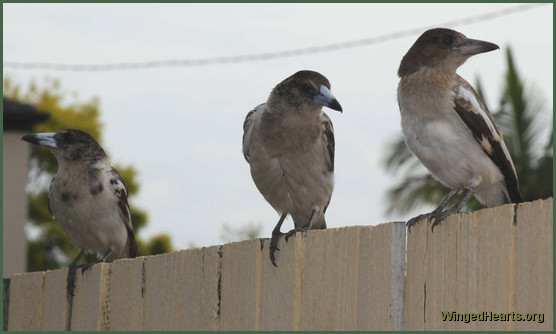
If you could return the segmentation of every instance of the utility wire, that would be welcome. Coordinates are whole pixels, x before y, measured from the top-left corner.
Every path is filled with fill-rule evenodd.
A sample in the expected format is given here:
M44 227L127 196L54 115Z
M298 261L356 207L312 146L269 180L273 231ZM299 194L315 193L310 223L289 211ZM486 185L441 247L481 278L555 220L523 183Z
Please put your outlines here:
M426 30L436 27L445 27L463 25L485 21L535 8L539 6L546 5L547 3L539 4L526 4L508 8L476 16L464 18L430 26L404 30L369 38L338 43L312 47L265 53L197 59L149 61L143 62L112 63L102 64L72 64L19 62L7 61L2 64L6 68L29 70L80 71L100 71L131 70L166 67L194 67L218 64L226 64L268 60L329 52L334 51L371 45L419 34Z

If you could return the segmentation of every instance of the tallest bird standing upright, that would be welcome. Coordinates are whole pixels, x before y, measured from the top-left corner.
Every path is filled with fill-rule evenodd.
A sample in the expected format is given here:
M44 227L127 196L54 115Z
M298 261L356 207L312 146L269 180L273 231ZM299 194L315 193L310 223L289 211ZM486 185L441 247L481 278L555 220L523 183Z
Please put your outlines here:
M418 39L402 59L398 72L400 79L398 90L398 101L401 114L401 123L407 146L437 179L452 190L437 208L430 213L418 216L408 221L408 227L414 224L422 218L433 218L433 228L448 215L460 211L473 196L488 207L495 206L510 202L517 203L523 201L518 185L516 171L501 134L485 104L470 84L457 74L456 70L470 57L477 54L499 49L498 45L488 42L470 39L458 32L448 29L439 28L426 31ZM451 199L463 189L463 198L450 209L444 210Z
M260 105L248 113L244 123L243 146L243 153L250 166L252 177L257 187L269 204L282 215L273 231L270 247L270 261L275 265L274 251L278 250L277 241L282 234L280 228L287 215L291 214L296 228L286 234L286 239L295 232L326 228L324 214L332 196L334 163L334 138L332 122L322 110L323 105L342 112L341 106L330 91L330 83L322 74L312 71L299 71L281 82L273 89L266 103Z

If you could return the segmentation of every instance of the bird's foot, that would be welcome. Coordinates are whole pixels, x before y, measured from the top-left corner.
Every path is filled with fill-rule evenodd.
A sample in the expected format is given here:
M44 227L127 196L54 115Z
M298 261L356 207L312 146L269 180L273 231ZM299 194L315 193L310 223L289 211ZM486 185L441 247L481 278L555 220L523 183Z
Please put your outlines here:
M84 264L76 267L81 269L82 276L83 275L85 271L89 270L92 266L100 262L92 262L94 263Z
M427 219L427 222L430 218L430 217L434 212L434 211L429 213L423 214L421 214L408 220L406 224L406 225L408 228L408 232L410 231L411 227L415 225L420 221L425 218Z
M453 210L454 208L445 211L435 210L429 213L419 215L407 221L408 233L411 227L415 225L420 221L425 218L432 223L431 226L431 231L435 232L434 231L434 227L439 224L448 216L459 211L460 210Z
M79 253L76 257L70 264L68 268L67 281L67 289L68 301L71 305L71 299L74 295L75 281L75 277L76 271L78 267L76 264L77 264L85 252L85 250L81 249Z
M67 281L67 293L72 296L74 296L75 282L76 275L77 269L81 269L82 276L86 270L87 270L91 268L95 263L91 263L89 264L85 264L77 266L69 266L68 268Z
M272 232L272 237L270 243L270 259L273 265L277 267L276 263L275 262L275 251L280 250L277 245L279 239L282 235L286 234L276 230Z
M429 218L430 221L432 222L431 229L433 232L435 226L440 224L445 218L454 213L460 212L460 208L454 207L451 208L447 210L436 212L432 212Z
M85 271L89 270L93 265L104 262L107 262L107 258L112 254L112 250L109 248L106 253L101 259L96 262L93 262L88 264L84 264L77 266L77 268L81 268L82 275L83 275Z
M288 242L288 239L292 236L296 234L298 232L306 232L310 229L306 227L302 227L304 228L295 228L291 230L286 233L285 234L285 241Z

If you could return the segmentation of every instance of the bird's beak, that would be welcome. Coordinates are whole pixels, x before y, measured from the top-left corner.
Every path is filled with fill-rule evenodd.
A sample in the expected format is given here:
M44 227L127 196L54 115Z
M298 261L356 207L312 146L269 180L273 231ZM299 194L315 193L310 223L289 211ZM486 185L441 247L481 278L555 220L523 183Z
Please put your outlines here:
M484 41L471 39L467 39L467 40L461 47L460 51L460 55L470 56L495 50L500 48L499 46L493 43L488 42Z
M50 148L57 149L58 147L57 142L54 138L55 133L41 133L37 134L31 134L23 136L21 139L30 143L41 145Z
M313 103L324 106L341 112L343 111L341 106L334 96L333 96L331 92L325 85L321 85L320 88L320 93L313 98Z

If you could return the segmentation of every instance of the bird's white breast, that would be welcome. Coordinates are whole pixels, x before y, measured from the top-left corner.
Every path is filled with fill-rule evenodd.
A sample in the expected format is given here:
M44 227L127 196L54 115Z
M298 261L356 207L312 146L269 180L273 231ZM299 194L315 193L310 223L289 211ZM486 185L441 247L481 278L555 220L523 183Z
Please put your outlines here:
M73 170L61 172L59 171L52 184L50 204L53 212L64 232L76 248L95 251L103 256L109 248L116 254L120 254L123 250L127 240L127 231L118 206L118 200L112 191L108 180L102 170L98 173L97 192L102 184L102 191L92 194L89 180L85 171Z
M451 87L439 87L432 84L416 84L402 80L398 88L398 99L401 115L401 123L406 142L409 148L430 172L444 184L453 189L465 187L476 186L482 183L486 185L501 183L502 175L497 167L483 151L473 135L454 110L454 104L450 99Z

